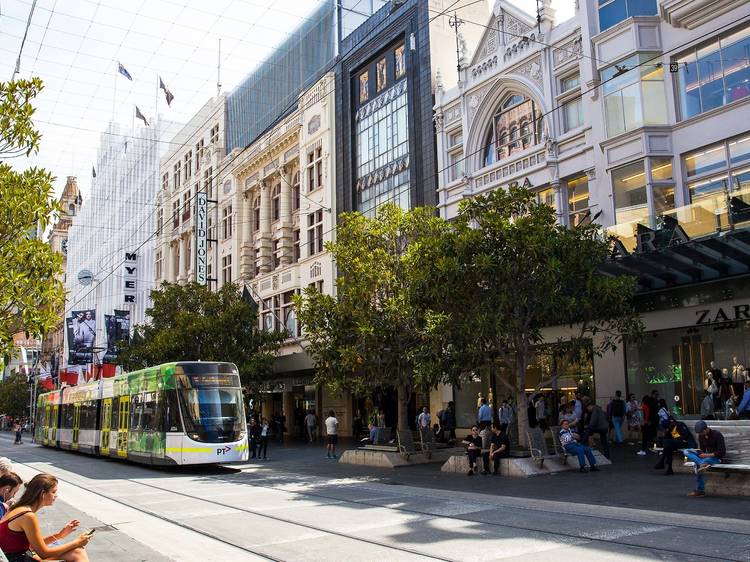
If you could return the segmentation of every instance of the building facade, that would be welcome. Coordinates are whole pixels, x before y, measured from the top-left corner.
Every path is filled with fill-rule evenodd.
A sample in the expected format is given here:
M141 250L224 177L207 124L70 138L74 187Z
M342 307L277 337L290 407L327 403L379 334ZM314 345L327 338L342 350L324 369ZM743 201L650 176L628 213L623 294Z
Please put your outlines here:
M574 19L557 24L548 1L541 2L539 20L500 0L486 21L484 37L463 69L458 87L438 87L435 108L439 177L438 204L442 217L455 218L462 199L513 184L529 188L542 201L556 207L559 223L571 226L594 219L619 237L618 258L606 267L608 274L632 274L639 278L639 303L648 333L645 343L627 343L617 351L569 371L552 391L567 393L582 389L604 404L617 389L641 396L655 388L679 412L694 414L699 410L705 373L713 360L719 369L750 362L749 324L744 323L746 274L750 265L743 229L750 182L750 5L740 2L579 0ZM478 380L452 392L464 424L473 423L478 392L486 396L495 390L491 380ZM539 357L530 370L530 387L551 369L549 358ZM720 267L721 256L733 255L732 267ZM695 326L705 310L712 326Z
M91 189L68 230L66 278L65 283L67 294L65 313L65 359L61 365L87 370L89 365L101 363L114 343L110 338L113 318L118 310L121 318L127 318L130 326L146 321L145 311L150 305L149 291L154 287L153 254L156 222L154 203L159 186L159 161L177 127L168 121L155 120L152 126L129 130L113 122L102 134Z

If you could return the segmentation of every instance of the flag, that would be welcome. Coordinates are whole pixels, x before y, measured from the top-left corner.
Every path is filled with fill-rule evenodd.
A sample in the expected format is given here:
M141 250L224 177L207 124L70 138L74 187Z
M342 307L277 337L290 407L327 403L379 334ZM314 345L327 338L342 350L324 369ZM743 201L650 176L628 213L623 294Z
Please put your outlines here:
M173 94L170 91L166 86L160 76L159 78L159 86L164 92L168 106L171 106L171 102L174 98Z
M243 289L242 297L243 301L249 304L255 314L257 314L259 309L258 305L254 298L251 295L246 286Z
M149 126L149 123L146 118L141 112L139 108L135 105L135 117L140 119L144 122L145 126Z
M133 80L130 74L124 66L118 61L118 72L124 76L131 81Z
M101 367L101 377L106 378L110 378L115 376L116 370L116 365L109 363L104 363Z
M95 178L97 177L95 168L92 164L92 177Z

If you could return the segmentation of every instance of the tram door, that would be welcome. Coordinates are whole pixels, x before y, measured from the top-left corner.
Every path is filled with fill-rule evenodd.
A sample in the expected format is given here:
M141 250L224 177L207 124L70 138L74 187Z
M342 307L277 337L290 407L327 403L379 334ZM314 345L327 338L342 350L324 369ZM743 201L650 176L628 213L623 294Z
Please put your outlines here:
M80 412L81 404L77 402L74 406L73 428L72 433L72 445L73 450L78 448L78 444L80 428Z
M130 397L126 395L119 397L118 427L117 446L117 455L120 457L127 457L128 427L129 423Z
M51 410L52 408L50 404L46 404L45 407L44 421L44 425L42 429L43 433L42 441L43 445L49 445L49 435L51 415Z
M58 412L59 406L56 404L52 406L52 417L50 423L52 429L50 441L50 445L55 446L57 441L56 436L57 427L58 419Z
M101 432L101 436L100 451L102 455L109 455L109 449L111 426L112 398L108 398L103 401Z

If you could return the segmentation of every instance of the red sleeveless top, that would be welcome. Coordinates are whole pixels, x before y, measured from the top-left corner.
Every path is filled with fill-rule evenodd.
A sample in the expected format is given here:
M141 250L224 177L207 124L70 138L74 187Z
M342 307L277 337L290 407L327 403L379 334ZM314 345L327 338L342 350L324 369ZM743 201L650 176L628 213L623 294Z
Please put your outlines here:
M0 523L0 549L7 554L13 554L26 552L29 548L30 544L24 531L14 531L9 528L9 523L30 511L24 511Z

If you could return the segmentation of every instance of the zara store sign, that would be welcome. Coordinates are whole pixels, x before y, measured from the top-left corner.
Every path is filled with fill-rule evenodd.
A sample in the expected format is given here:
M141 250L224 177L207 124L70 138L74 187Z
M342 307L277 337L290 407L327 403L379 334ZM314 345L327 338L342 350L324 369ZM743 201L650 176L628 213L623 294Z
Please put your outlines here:
M720 306L715 308L696 310L695 312L696 320L695 325L701 325L746 320L750 320L750 304L743 304Z

